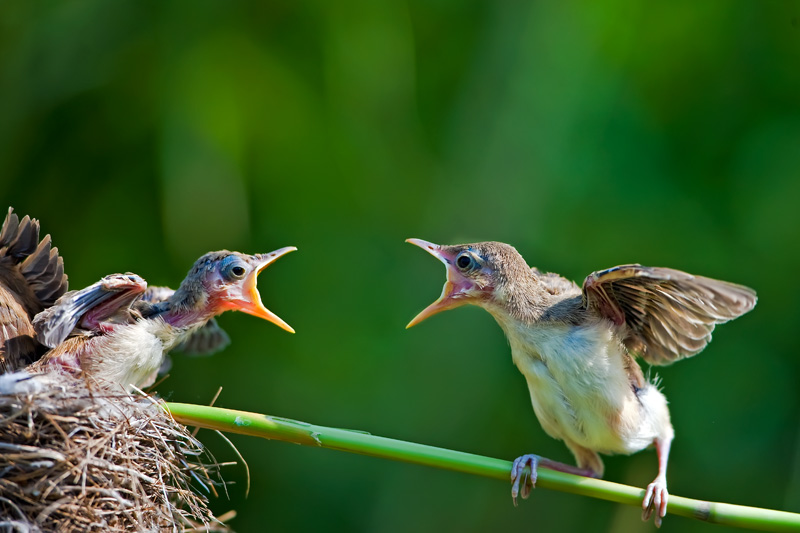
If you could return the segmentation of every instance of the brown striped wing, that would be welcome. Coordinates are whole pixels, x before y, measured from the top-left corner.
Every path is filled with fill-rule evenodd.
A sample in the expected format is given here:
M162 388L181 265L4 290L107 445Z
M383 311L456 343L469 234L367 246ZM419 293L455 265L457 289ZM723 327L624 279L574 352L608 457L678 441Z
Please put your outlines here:
M16 296L6 289L0 280L0 374L14 371L23 367L32 361L35 356L37 344L34 340L34 332L28 312L19 302Z
M34 332L31 322L34 314L51 305L67 291L67 277L64 273L63 261L56 248L52 247L49 234L39 241L40 228L38 220L26 216L21 219L9 208L0 230L0 373L10 372L26 366L37 356L38 344L34 339Z
M709 342L715 325L729 321L751 310L756 305L756 292L745 286L689 274L673 269L630 264L596 272L587 277L583 285L584 306L595 310L619 326L627 325L624 342L629 350L651 364L664 365L699 353Z

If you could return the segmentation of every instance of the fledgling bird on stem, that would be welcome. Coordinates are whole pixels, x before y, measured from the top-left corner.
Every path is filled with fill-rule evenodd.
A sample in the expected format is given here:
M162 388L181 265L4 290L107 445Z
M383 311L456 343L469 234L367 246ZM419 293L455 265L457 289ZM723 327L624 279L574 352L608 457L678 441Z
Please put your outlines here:
M267 254L248 255L225 250L206 254L197 260L177 290L161 287L147 287L145 280L134 274L113 274L82 290L66 293L53 306L36 316L33 323L38 341L52 348L29 369L34 373L55 369L82 373L99 381L118 384L129 391L136 387L147 387L153 383L167 353L174 349L196 354L207 354L223 348L229 341L227 335L216 323L215 316L229 310L237 310L265 319L292 333L293 329L263 305L257 287L257 275L275 260L297 248L286 247Z
M22 368L37 358L42 348L35 340L31 321L36 314L53 304L67 289L67 277L64 273L63 261L55 247L51 247L50 234L39 241L39 222L26 216L21 221L10 207L0 230L0 374L9 373Z
M501 326L510 344L514 363L526 378L534 411L546 433L564 442L576 458L578 468L534 455L525 455L515 460L511 474L514 504L519 493L526 499L535 483L537 465L581 475L601 478L604 468L599 454L631 454L654 444L658 457L658 475L646 490L642 505L644 521L655 511L655 524L659 527L667 509L668 497L666 474L669 451L674 434L665 397L654 384L646 380L634 356L654 365L665 365L701 352L710 340L715 325L729 321L751 310L756 303L756 293L747 287L665 268L624 265L589 274L582 288L560 276L529 267L517 250L506 244L495 242L442 246L418 239L406 240L428 251L446 265L447 279L440 298L417 315L406 327L411 327L439 312L470 303L488 311ZM524 468L530 465L531 479L522 480Z

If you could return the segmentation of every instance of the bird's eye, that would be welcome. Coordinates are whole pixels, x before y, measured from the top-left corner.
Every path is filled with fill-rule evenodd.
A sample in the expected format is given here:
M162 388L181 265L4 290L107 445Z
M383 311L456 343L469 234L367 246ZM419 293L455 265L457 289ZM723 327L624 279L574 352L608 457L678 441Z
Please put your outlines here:
M473 264L473 260L471 256L465 253L459 256L456 260L456 264L460 270L464 270L469 269Z
M221 273L223 277L228 280L235 280L242 279L247 272L247 269L240 259L234 256L231 256L224 259L221 266Z

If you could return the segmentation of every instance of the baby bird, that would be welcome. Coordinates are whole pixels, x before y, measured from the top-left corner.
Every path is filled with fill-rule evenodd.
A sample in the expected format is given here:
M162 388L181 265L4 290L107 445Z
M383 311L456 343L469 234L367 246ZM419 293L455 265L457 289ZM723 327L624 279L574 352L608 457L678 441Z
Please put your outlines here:
M32 362L42 351L35 339L31 321L36 314L53 304L67 289L67 277L64 273L63 261L56 248L51 247L50 234L39 241L39 222L26 216L21 221L10 207L0 230L0 374L9 373L22 368Z
M228 310L238 310L267 320L292 333L293 329L262 304L256 283L257 275L275 260L297 248L286 247L267 254L248 255L225 250L206 254L198 259L176 291L163 287L148 287L142 278L134 274L113 274L82 290L66 293L51 307L36 316L33 323L38 341L53 348L29 368L33 373L57 369L82 373L101 382L119 384L128 391L152 385L167 353L175 348L194 353L210 353L224 347L230 340L213 318Z
M576 458L577 468L533 455L525 455L515 460L511 474L514 504L519 493L526 499L535 482L537 465L586 476L602 477L604 467L599 454L631 454L654 444L658 457L658 475L647 487L642 507L644 521L655 511L655 524L659 527L667 509L668 497L666 474L669 451L674 434L665 397L654 384L646 380L634 356L654 365L665 365L701 352L710 340L715 325L729 321L751 310L756 304L756 293L747 287L665 268L624 265L589 274L582 288L560 276L530 268L514 247L497 242L442 246L418 239L406 240L427 251L447 265L447 280L440 298L417 315L406 327L412 327L438 312L469 304L481 306L495 318L509 340L513 361L527 380L534 411L546 433L564 442ZM531 478L519 485L526 464L531 467Z

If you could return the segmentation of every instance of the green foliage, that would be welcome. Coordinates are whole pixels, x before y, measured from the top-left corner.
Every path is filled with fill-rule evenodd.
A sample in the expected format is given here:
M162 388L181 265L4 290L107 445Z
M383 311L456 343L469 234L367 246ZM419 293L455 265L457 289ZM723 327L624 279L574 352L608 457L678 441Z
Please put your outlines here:
M531 452L570 462L568 450L540 430L500 329L487 314L472 308L445 313L407 332L403 326L442 289L443 268L402 240L411 236L444 243L491 239L513 243L531 264L579 280L594 270L628 262L667 266L750 285L760 293L756 311L718 329L709 348L697 357L660 370L676 431L668 479L673 493L699 498L800 512L800 369L796 346L800 225L800 27L797 3L721 0L653 4L635 0L552 2L287 2L7 1L0 4L0 200L39 219L63 254L73 289L84 286L111 272L134 271L153 284L177 285L196 257L213 248L261 253L292 244L300 249L263 272L259 284L265 304L298 330L293 336L251 316L228 314L219 320L234 342L226 352L210 358L175 357L171 378L158 388L167 399L203 404L223 385L219 405L286 416L506 459ZM243 482L215 510L237 509L236 530L257 531L267 514L274 530L418 531L467 530L624 531L647 530L630 508L542 491L514 510L507 489L463 476L291 446L274 446L234 436L254 475L249 499L244 499L244 470L229 470L227 478ZM654 452L606 459L606 479L643 487L657 472ZM709 526L669 516L664 531L705 531ZM213 451L226 460L225 443L207 436Z

